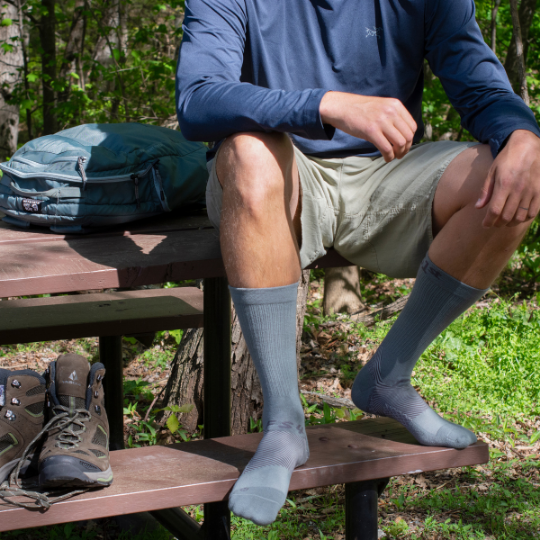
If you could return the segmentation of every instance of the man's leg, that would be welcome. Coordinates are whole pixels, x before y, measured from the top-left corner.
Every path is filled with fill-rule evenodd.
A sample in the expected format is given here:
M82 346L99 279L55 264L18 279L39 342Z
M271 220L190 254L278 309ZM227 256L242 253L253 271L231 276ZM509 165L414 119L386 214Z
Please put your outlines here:
M352 390L353 402L364 411L398 419L423 444L462 448L477 441L473 433L441 418L424 402L411 385L410 378L418 358L438 334L485 293L515 250L530 224L530 220L514 227L494 227L487 229L481 225L487 211L474 208L492 161L488 146L477 146L464 151L449 165L439 183L433 205L433 229L436 236L421 266L409 301L372 359L358 375Z
M221 246L232 297L245 338L260 379L264 398L263 426L264 435L256 453L233 488L229 500L229 507L236 514L262 525L273 522L286 497L293 469L307 462L309 451L304 425L304 415L299 397L296 362L296 302L300 267L297 236L299 232L299 182L293 147L288 137L280 134L238 134L227 139L219 151L217 161L217 174L223 189L223 202L220 226Z

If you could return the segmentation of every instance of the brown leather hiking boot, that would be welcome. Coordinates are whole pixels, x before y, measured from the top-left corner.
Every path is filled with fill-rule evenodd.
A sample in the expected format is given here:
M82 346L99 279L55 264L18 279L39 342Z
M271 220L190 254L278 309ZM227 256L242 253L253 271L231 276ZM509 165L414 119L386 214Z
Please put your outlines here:
M45 389L45 379L37 373L31 370L24 370L12 371L5 369L0 369L0 484L8 477L11 471L18 463L24 451L28 445L39 433L43 427L44 421ZM22 466L21 473L25 473L32 461L33 456L29 455Z
M46 373L47 383L47 413L50 424L39 458L39 482L42 487L90 487L105 486L112 483L113 476L109 461L109 428L104 403L104 393L102 383L105 372L104 364L98 363L91 366L86 358L72 353L60 356L56 361L51 363Z

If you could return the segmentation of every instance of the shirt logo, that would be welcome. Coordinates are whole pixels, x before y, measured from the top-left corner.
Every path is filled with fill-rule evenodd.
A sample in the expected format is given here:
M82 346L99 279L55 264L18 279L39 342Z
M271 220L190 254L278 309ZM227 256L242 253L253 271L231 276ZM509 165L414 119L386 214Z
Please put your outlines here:
M370 28L366 27L366 38L370 37L374 37L378 38L382 37L382 32L383 28L381 27L374 27Z

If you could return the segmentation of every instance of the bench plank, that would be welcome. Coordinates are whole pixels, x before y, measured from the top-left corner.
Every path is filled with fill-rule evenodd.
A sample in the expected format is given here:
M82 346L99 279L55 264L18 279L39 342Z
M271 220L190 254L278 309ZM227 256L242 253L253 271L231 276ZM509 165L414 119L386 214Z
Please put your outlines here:
M126 230L116 230L82 236L63 236L33 229L27 230L14 230L5 224L0 224L0 254L2 261L0 268L0 297L16 296L110 288L123 288L190 279L219 277L224 275L218 235L206 219L187 217L139 224ZM317 268L350 265L347 261L332 250L327 256L317 261L312 267Z
M111 461L115 478L111 487L83 494L61 503L42 513L16 508L5 503L0 504L0 531L39 526L196 504L225 500L240 473L254 453L263 434L249 434L180 444L169 446L157 446L111 452ZM334 484L355 482L413 473L485 463L489 457L487 444L478 443L462 450L417 445L411 435L394 420L378 418L307 428L311 454L308 463L293 473L290 490L305 489Z
M0 345L97 336L111 336L187 328L203 327L203 292L195 287L181 287L168 289L154 289L44 298L15 300L0 302Z

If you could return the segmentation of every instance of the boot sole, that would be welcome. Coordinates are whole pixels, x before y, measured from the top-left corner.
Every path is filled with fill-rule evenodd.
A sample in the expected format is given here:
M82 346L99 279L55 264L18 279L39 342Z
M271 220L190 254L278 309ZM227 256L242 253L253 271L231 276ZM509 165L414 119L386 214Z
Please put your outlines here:
M54 488L75 488L102 487L110 485L113 480L112 470L110 466L104 471L91 472L87 470L84 470L80 460L67 456L52 456L44 461L40 466L39 479L39 483L41 487Z
M16 467L20 460L20 457L7 463L0 468L0 483L1 483L8 479L12 470ZM35 475L38 471L33 468L30 468L32 460L32 456L26 458L20 472L20 476L23 477L27 476L27 472L31 472Z

